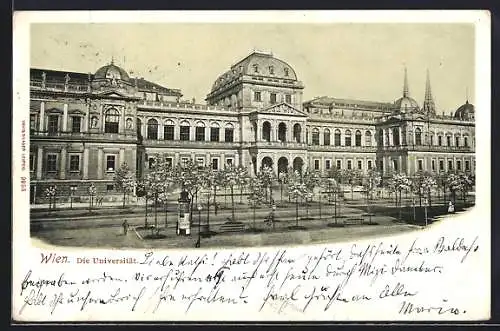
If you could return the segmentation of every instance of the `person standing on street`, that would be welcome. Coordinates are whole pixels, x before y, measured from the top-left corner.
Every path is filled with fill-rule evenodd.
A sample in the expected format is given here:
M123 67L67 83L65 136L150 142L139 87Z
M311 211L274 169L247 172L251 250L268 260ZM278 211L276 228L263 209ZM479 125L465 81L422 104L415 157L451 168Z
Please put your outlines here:
M126 219L125 219L122 224L124 236L125 234L126 236L128 231L129 225Z

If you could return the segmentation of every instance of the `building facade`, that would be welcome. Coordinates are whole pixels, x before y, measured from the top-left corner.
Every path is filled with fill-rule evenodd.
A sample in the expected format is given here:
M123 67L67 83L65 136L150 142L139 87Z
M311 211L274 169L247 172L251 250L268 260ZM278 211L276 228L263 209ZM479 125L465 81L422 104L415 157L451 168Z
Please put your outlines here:
M157 155L162 155L174 165L189 159L217 170L231 164L246 166L253 175L264 165L271 166L277 174L291 167L300 171L306 167L324 172L332 167L366 170L377 167L385 176L394 171L401 171L411 175L420 170L434 172L453 170L475 173L474 106L467 101L449 116L437 115L428 79L422 108L409 95L406 71L404 78L403 96L392 103L352 100L324 97L303 101L303 85L290 65L268 53L254 51L217 78L206 98L206 104L183 101L181 90L167 88L141 78L130 78L126 71L113 63L100 68L94 73L66 72L32 68L30 72L30 146L31 200L41 197L46 187L56 184L60 190L84 196L91 181L100 193L112 195L115 191L113 179L115 170L123 163L127 163L138 179L142 177Z

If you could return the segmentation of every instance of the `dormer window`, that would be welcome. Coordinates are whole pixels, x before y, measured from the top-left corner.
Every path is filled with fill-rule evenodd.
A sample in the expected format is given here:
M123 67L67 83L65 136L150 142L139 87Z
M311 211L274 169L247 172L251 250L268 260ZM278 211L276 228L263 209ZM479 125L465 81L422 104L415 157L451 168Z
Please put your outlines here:
M273 66L269 66L269 73L272 75L274 75L274 67Z
M285 77L288 77L289 75L289 69L288 68L284 68L284 73Z
M253 65L254 73L258 73L259 71L258 65L256 64Z

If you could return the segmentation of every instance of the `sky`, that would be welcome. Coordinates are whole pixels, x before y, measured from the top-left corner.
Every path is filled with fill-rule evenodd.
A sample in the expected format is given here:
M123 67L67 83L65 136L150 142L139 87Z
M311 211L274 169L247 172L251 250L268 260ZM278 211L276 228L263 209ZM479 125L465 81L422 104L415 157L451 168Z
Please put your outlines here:
M474 25L462 23L416 23L400 24L323 23L319 24L303 23L108 23L91 24L75 23L37 23L31 25L31 67L82 72L94 72L100 67L110 63L111 59L133 76L141 77L167 87L182 89L183 99L190 100L195 97L197 103L202 103L216 78L255 49L270 52L276 57L291 65L304 85L304 100L326 95L332 97L391 102L402 96L404 67L407 67L410 94L421 106L424 98L426 70L430 72L432 91L438 112L451 112L465 102L468 90L469 101L474 103Z

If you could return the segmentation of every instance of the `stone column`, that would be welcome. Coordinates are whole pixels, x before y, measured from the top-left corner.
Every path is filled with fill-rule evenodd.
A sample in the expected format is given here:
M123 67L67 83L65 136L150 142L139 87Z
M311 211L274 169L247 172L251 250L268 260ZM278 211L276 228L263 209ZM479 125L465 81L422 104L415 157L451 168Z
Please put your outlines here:
M61 179L65 179L66 175L66 160L67 152L66 147L62 147L60 154L60 161L59 178Z
M99 107L100 113L100 121L101 127L99 131L99 132L103 133L105 130L105 120L103 107L102 103Z
M400 126L398 128L399 141L399 145L402 145L403 139L402 134L402 130Z
M84 118L84 126L83 131L85 132L89 132L89 128L90 114L90 104L91 103L87 104L86 111Z
M89 148L87 147L84 148L83 157L83 178L84 180L88 179L89 158Z
M144 116L142 119L141 132L141 134L144 139L148 138L147 137L146 132L147 134L147 124L146 119ZM178 129L177 131L179 131Z
M207 167L210 166L211 158L210 153L206 153L206 159L205 164Z
M389 146L394 146L394 139L393 135L392 128L388 128L389 138Z
M240 166L239 157L239 153L238 150L235 154L234 164L236 167Z
M164 140L164 133L163 126L162 122L159 122L157 130L158 130L157 137L158 135L158 140Z
M118 167L120 167L124 162L125 164L125 150L124 148L120 148L119 153L119 162Z
M103 150L104 149L100 148L96 151L98 152L97 165L97 179L102 179L103 177L103 161L104 163L103 156Z
M225 155L226 154L222 153L220 155L220 162L219 167L220 169L224 169L225 165L226 167Z
M40 104L40 112L39 127L39 131L45 131L45 125L44 127L45 121L45 102L42 101Z
M65 132L67 131L68 119L68 104L65 103L63 107L63 112L62 127L62 131Z
M43 147L39 146L38 145L37 152L37 158L36 175L36 179L40 180L41 179L42 179L43 158Z
M259 120L257 120L256 123L257 133L256 138L256 142L258 142L262 140L262 128L261 124Z
M175 166L179 164L179 154L177 151L174 156L174 164Z

